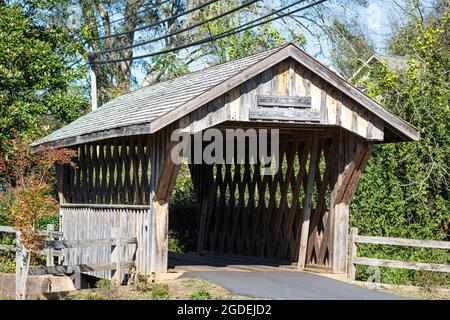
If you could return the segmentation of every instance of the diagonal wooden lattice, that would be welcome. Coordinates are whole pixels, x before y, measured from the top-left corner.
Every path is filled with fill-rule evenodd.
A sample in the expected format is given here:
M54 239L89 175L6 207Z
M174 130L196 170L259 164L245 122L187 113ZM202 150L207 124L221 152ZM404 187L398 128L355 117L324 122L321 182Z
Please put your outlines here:
M63 203L100 204L146 205L150 203L150 184L155 184L158 177L151 177L151 166L160 167L167 151L170 128L152 135L132 136L106 140L80 145L75 148L77 156L75 160L77 167L73 168L66 167L60 168L61 188ZM165 152L158 152L158 150L165 150Z
M100 204L147 204L150 198L148 193L150 170L148 158L150 150L147 145L150 141L149 137L137 136L99 142L77 146L77 168L64 168L65 182L63 190L65 201L69 203Z
M204 176L210 176L209 180L205 179L201 197L204 219L204 227L201 231L202 249L211 251L294 261L298 261L299 246L307 179L312 146L312 138L290 137L281 138L279 153L280 168L275 175L261 175L261 164L217 164L209 166L203 165ZM313 167L317 170L313 196L311 227L312 250L307 261L316 264L325 264L328 258L329 221L328 220L329 196L332 184L331 174L332 170L331 151L333 141L332 137L322 137L319 141L320 156ZM322 259L313 259L317 251Z

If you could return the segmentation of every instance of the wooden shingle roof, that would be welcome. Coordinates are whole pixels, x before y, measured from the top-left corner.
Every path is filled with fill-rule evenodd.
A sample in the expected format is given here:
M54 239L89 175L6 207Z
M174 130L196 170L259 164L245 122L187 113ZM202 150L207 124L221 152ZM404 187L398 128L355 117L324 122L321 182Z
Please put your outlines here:
M142 124L148 124L157 118L174 109L208 90L212 87L233 76L282 48L280 47L246 57L200 70L177 78L139 89L114 99L95 110L81 117L64 127L33 143L32 147L51 142L72 138L96 132ZM76 144L68 142L63 145Z
M105 104L96 110L84 115L68 125L33 143L30 147L35 150L42 145L52 148L79 144L109 138L127 135L142 134L149 134L157 131L199 107L279 62L289 57L293 58L326 81L354 99L371 112L385 121L387 125L398 131L405 140L418 140L419 136L417 129L384 108L379 104L351 85L329 69L305 53L293 44L288 44L253 55L197 71L184 76L139 89L119 97Z

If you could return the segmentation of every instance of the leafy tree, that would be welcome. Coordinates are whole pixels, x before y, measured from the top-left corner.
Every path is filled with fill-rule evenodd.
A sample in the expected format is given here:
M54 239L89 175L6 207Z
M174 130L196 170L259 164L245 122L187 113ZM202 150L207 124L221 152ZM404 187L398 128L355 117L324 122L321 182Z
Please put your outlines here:
M61 149L44 151L34 154L30 154L29 144L30 140L20 136L16 130L13 139L8 142L12 152L5 158L0 158L0 173L5 179L6 190L0 193L0 199L7 209L14 228L20 232L20 241L29 253L27 257L27 269L25 274L28 274L28 269L30 265L32 257L36 255L42 248L45 237L40 233L39 226L40 220L45 217L57 215L59 211L58 203L54 198L52 192L54 181L54 176L53 172L55 164L75 166L71 159L75 156L75 151L66 149ZM26 287L26 278L22 283Z
M362 234L423 239L450 240L450 201L449 197L450 147L450 71L450 12L439 15L430 15L424 20L413 20L395 35L390 44L390 50L407 54L409 58L408 69L403 71L392 71L381 64L376 64L370 71L370 76L358 86L366 89L369 95L376 98L388 108L414 125L419 129L421 136L420 142L384 145L377 147L374 156L369 162L352 205L351 223L359 228ZM450 255L445 251L425 249L406 249L364 246L361 253L391 259L408 259L418 261L450 263ZM386 282L408 283L430 278L426 273L391 269L383 271L382 276ZM450 277L434 275L441 285L443 281L450 283Z
M63 123L71 121L78 117L86 107L86 100L75 90L74 81L82 78L82 69L68 67L80 48L76 42L71 41L65 29L55 25L43 24L34 16L32 8L14 4L4 3L0 8L0 73L0 153L6 152L7 146L5 142L11 138L11 128L16 129L20 134L36 136L49 131Z
M212 44L203 46L200 50L206 55L210 56L219 63L236 59L266 49L283 44L287 39L282 35L280 31L274 28L272 24L266 24L254 29L250 29L240 33L226 37L216 41ZM242 24L268 12L267 8L261 7L255 4L238 12L212 21L201 27L198 33L204 38L216 35L237 27ZM238 0L216 3L210 6L198 17L203 20L211 18L238 6L243 2Z
M365 35L359 24L355 21L345 22L341 20L337 19L333 21L331 25L325 28L326 33L333 44L330 54L334 63L345 78L350 78L356 70L364 64L375 52L374 47L370 40Z

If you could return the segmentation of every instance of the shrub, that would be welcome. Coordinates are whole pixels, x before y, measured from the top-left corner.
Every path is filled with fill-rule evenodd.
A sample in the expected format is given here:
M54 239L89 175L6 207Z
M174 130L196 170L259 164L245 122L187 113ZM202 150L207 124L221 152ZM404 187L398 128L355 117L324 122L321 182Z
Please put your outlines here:
M198 225L197 221L198 217L198 206L193 185L190 174L189 169L187 164L182 164L178 178L173 192L173 196L170 205L169 225L170 229L169 236L169 251L181 253L185 253L196 250L197 242Z
M96 284L96 288L97 288L100 295L108 300L115 300L119 299L120 296L119 291L119 284L118 286L115 282L105 279L100 279Z
M167 284L155 283L150 285L149 284L149 288L151 293L151 299L154 300L166 300L170 298L169 286Z
M201 288L199 289L194 291L190 294L189 299L190 300L208 300L212 298L212 297L210 293L207 289L203 288Z

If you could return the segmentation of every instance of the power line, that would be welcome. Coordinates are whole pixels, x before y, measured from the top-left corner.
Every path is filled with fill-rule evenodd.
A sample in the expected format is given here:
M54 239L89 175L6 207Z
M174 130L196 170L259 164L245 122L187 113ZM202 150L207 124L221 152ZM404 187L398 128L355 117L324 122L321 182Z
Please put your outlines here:
M134 14L119 18L110 22L110 24L114 24L123 20L125 20L133 16L136 16L142 13L144 13L150 11L158 6L171 2L171 0L165 0L153 5L150 7L137 12Z
M320 0L297 9L276 16L265 21L260 21L265 18L281 12L295 5L305 1L306 0L299 0L292 4L284 7L273 12L269 14L237 27L207 38L187 44L173 48L163 50L156 52L138 56L127 58L111 60L96 61L95 64L104 64L136 60L150 57L177 51L187 48L207 43L251 29L271 22L295 13L305 10L329 0ZM243 26L247 26L243 28Z
M241 25L237 27L230 29L219 34L214 36L211 36L210 38L218 36L224 35L228 32L233 31L259 21L275 14L279 13L296 5L305 1L307 0L298 0L294 2L279 9L273 11L259 18ZM128 46L130 47L134 47L149 43L157 40L153 39L133 46ZM105 53L117 51L121 51L117 49L113 50L107 50L100 52L96 52L99 53ZM158 38L158 40L160 40L164 39L169 36L170 36L170 34ZM118 60L122 60L121 62L129 59L116 59ZM120 50L123 50L127 48L128 47L125 47ZM117 60L112 60L115 61Z
M172 0L165 0L158 3L154 4L147 8L141 10L133 14L124 16L115 20L109 22L110 26L116 23L130 18L138 15L152 10L158 7L159 6L170 2ZM87 25L88 28L96 28L102 25L102 21L97 21L97 19L95 19L95 21ZM80 39L82 35L78 34L74 37L77 39ZM119 13L119 11L117 11L110 15L111 17ZM80 28L79 30L75 30L74 32L78 32L78 33L82 31ZM95 40L97 39L92 39Z
M245 8L261 0L250 0L234 8L216 16L207 19L200 22L179 30L170 33L159 37L137 43L127 46L101 51L94 52L94 54L103 54L120 51L129 49L141 46L148 44L168 38L179 34L193 29L203 25L207 23L221 18L225 16Z
M180 17L199 10L212 4L218 1L219 0L211 0L209 1L204 3L198 6L169 17L165 19L156 21L156 22L136 28L135 29L105 36L96 38L91 40L102 40L110 38L117 37L135 32L147 29L161 24L178 18Z

